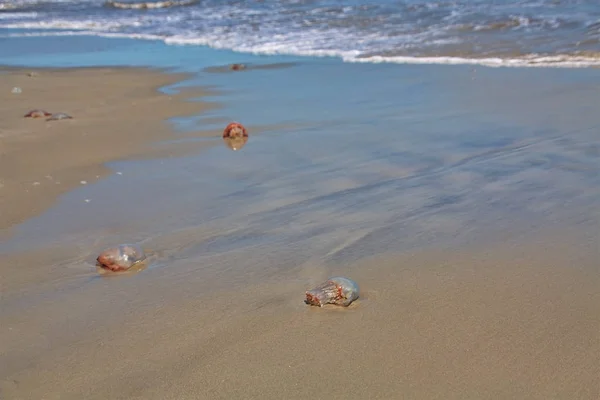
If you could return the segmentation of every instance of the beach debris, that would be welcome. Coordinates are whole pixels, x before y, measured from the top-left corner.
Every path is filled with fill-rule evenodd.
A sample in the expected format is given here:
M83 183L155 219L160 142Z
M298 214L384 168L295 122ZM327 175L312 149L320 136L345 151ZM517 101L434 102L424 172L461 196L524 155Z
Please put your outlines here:
M146 258L145 254L141 247L135 244L123 244L113 247L104 250L96 259L100 268L114 272L119 272L126 271L135 265L142 263Z
M22 93L22 89L19 87L13 87L11 91L11 93L16 94L18 94Z
M55 113L51 114L50 118L47 118L46 121L53 121L67 119L73 119L73 117L65 113L59 112L61 113Z
M246 65L245 64L235 63L236 64L231 64L229 67L229 69L234 71L238 71L246 69Z
M297 65L297 63L285 62L280 63L267 63L263 64L247 63L237 63L212 66L205 67L202 72L217 73L229 73L233 71L238 71L245 70L243 71L260 70L271 70L275 69L288 68Z
M226 145L231 149L235 151L240 149L247 143L248 139L248 134L246 128L241 124L236 122L232 122L224 129L223 134L223 139Z
M35 109L28 112L28 113L23 116L26 118L40 118L50 116L53 114L43 110L39 109Z
M231 122L231 123L227 125L223 132L223 138L249 137L246 128L241 124L237 122Z
M310 290L306 291L305 296L306 294L305 304L322 307L326 304L332 304L346 307L359 297L359 289L358 284L349 278L341 277L333 277L318 286Z
M109 0L104 4L107 6L119 9L152 9L167 8L177 6L187 6L192 5L198 2L198 0L182 0L178 1L174 0L162 1L142 2L128 3Z

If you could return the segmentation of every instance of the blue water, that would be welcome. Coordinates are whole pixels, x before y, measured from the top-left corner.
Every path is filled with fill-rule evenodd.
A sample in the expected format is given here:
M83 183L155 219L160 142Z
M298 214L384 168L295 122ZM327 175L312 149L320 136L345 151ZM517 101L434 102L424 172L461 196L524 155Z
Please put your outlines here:
M175 47L158 41L73 37L14 37L0 42L3 64L37 66L138 65L190 72L191 78L163 90L172 91L183 85L211 85L221 90L209 98L225 106L193 118L172 121L187 137L195 130L222 129L215 121L241 120L250 130L250 142L236 153L221 144L183 158L113 163L110 168L121 173L82 187L62 197L54 208L16 228L14 237L0 245L0 252L73 241L92 254L103 245L133 240L177 258L218 257L228 261L232 250L240 253L235 268L257 268L255 256L262 253L294 263L310 259L350 263L362 257L436 243L470 242L496 233L509 234L526 233L546 224L596 224L600 193L600 117L596 110L600 100L599 69L496 69L461 66L344 63L338 59L254 55L200 47ZM237 73L210 72L235 61L256 67L285 62L286 68L253 68Z
M3 36L94 35L159 40L172 45L206 46L253 54L313 56L333 56L349 62L436 63L462 63L498 66L542 66L580 67L600 65L600 4L594 0L466 0L452 1L410 0L390 1L322 0L266 1L178 0L173 7L145 9L123 9L106 0L12 0L0 2L0 28L16 30ZM126 0L116 5L126 6L143 2ZM147 4L158 4L157 0L150 0Z

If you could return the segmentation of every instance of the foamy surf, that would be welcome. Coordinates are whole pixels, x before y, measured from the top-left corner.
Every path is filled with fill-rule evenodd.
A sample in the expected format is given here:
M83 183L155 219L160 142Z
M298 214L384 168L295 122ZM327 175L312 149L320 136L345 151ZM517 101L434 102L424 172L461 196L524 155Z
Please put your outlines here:
M0 0L0 29L9 29L3 37L30 36L88 35L163 41L169 45L203 46L257 55L283 55L307 57L332 57L353 63L371 63L477 65L492 67L549 67L572 68L598 67L600 62L600 5L594 0L577 0L576 4L562 5L552 0L507 0L497 4L475 0L458 0L454 2L417 0L392 2L380 0L368 4L347 1L333 4L325 0L286 2L256 2L252 1L226 2L215 0L122 1L90 0L79 1L61 0L21 0L10 2Z
M377 56L364 58L356 57L343 57L344 62L377 63L416 64L477 65L491 67L548 67L571 68L600 67L600 52L597 56L557 55L551 56L535 55L531 55L518 58L482 58L446 57L381 57Z
M59 30L62 24L53 24L52 30L2 34L0 38L21 37L68 36L92 36L153 41L161 41L168 45L181 46L204 46L216 49L258 55L282 55L320 58L325 57L338 58L347 63L398 64L458 65L471 65L489 67L524 67L577 68L600 67L600 53L589 56L571 55L538 55L534 54L520 57L510 58L495 57L477 58L446 56L433 57L401 56L386 57L382 56L371 56L365 57L358 51L318 50L305 50L278 45L274 46L265 45L254 47L246 47L230 46L224 43L212 42L208 39L200 38L188 38L166 37L148 34L130 34L114 32L103 32L96 30L98 25L92 23L88 24L77 24L82 30ZM49 29L37 24L23 24L32 29Z

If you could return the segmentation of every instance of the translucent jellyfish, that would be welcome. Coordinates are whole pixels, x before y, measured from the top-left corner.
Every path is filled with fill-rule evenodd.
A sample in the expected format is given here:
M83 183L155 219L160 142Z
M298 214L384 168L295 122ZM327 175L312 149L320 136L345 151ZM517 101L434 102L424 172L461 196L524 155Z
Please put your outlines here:
M47 121L51 121L67 119L72 119L73 117L65 113L53 113L47 120Z
M101 269L116 272L128 271L133 266L143 262L146 258L145 254L141 247L135 244L122 244L118 246L106 249L97 257L97 261Z
M52 114L44 110L39 109L35 109L28 112L28 113L23 116L26 118L41 118L51 116Z
M342 277L332 277L320 285L306 292L305 304L323 307L326 304L332 304L346 307L359 297L359 288L357 283L350 279Z
M226 145L231 149L235 151L240 149L247 143L248 139L248 134L246 128L242 125L236 122L232 122L224 129L223 134L223 139Z

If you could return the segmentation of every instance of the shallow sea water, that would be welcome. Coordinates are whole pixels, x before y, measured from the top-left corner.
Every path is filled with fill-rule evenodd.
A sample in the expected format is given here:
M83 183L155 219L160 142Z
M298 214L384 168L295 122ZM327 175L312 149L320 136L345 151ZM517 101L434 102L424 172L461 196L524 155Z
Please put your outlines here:
M85 185L64 196L55 207L17 228L13 237L0 245L0 252L70 243L89 249L88 263L101 247L124 241L138 241L156 253L155 267L167 267L172 260L219 265L235 265L234 270L258 271L270 264L276 270L307 262L344 264L377 254L402 251L422 246L447 246L468 243L498 234L525 234L537 227L561 223L597 226L600 197L600 115L597 108L600 99L599 70L501 69L443 66L344 64L334 59L296 59L281 57L243 57L238 54L202 49L182 48L117 41L89 38L95 49L107 48L112 50L40 56L37 64L70 65L81 63L121 64L133 48L145 55L136 62L142 65L164 48L164 56L154 66L194 72L193 78L165 90L175 90L182 85L213 85L221 91L209 98L226 106L194 118L173 121L187 136L195 130L219 128L218 120L242 121L251 131L248 144L235 153L215 137L216 145L191 156L147 161L125 161L109 165L116 174L97 183ZM207 67L223 65L233 61L258 65L273 62L294 62L290 67L227 73L205 72ZM17 65L31 59L28 54L16 54L8 61ZM275 128L255 131L254 126ZM264 255L270 262L257 262Z

